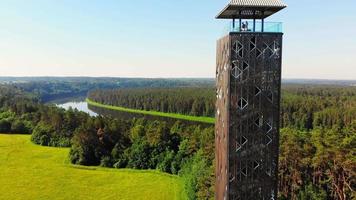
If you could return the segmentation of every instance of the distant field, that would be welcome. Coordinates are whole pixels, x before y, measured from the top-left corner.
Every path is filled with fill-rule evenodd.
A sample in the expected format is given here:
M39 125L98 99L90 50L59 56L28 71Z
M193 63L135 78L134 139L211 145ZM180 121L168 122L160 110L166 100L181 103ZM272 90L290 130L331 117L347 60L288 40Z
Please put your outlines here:
M18 200L31 199L41 200L74 199L96 200L105 199L125 199L129 200L144 199L161 200L170 199L186 199L181 180L179 177L153 171L133 170L125 170L109 169L97 167L72 166L67 159L69 149L65 148L53 148L37 146L30 142L30 136L18 135L10 135L0 134L0 199Z
M171 118L175 119L191 121L206 123L213 124L215 123L215 118L209 117L202 117L185 115L172 113L168 113L153 111L149 111L133 109L115 106L107 105L96 102L91 100L87 98L86 100L88 104L94 106L107 109L120 111L123 112L135 113L139 114L150 115L154 116Z

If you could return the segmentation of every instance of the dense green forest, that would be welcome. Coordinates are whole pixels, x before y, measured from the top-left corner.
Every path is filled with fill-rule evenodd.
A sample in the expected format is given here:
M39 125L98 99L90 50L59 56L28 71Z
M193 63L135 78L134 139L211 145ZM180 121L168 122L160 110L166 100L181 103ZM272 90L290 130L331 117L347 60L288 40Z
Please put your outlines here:
M327 128L337 125L341 128L350 125L356 117L356 91L355 87L334 86L324 86L316 85L312 86L302 85L285 85L282 90L282 100L281 111L282 109L281 124L282 127L293 127L302 130L309 130L319 126ZM137 89L94 90L89 92L88 98L94 101L105 104L135 109L148 110L197 116L203 116L214 117L215 103L215 92L213 88L141 88Z
M88 99L104 104L129 108L145 110L151 110L169 113L176 113L195 116L202 116L215 117L215 101L214 88L210 87L208 88L146 88L102 90L93 90L88 93Z
M179 122L169 125L162 120L158 121L151 121L143 119L124 120L105 117L91 117L84 113L73 110L66 111L56 107L41 104L36 96L27 93L17 87L8 85L0 87L0 132L15 133L32 133L32 141L38 144L53 146L71 146L70 158L73 163L85 165L99 165L119 168L156 169L169 173L178 174L184 179L186 190L190 199L214 199L214 127L201 127L197 125L189 125ZM279 190L280 199L355 199L356 173L356 87L289 85L283 87L281 122L282 127L280 141ZM196 98L205 103L214 99L214 91L208 88L180 88L178 89L150 89L152 101L156 102L156 98L167 102L168 107L175 107L169 103L175 98L180 98L182 102ZM147 94L141 89L127 89L119 91L128 91L126 95L138 103L142 97L134 93ZM208 115L207 111L201 110L196 114ZM187 112L192 113L187 105ZM94 94L103 91L95 91ZM181 92L182 96L177 95Z
M4 77L0 77L0 83L6 83L17 87L29 93L35 94L41 102L47 102L60 99L72 97L86 97L88 92L95 89L104 89L127 88L140 88L144 87L149 88L153 88L192 87L204 87L208 86L211 87L215 84L214 79L191 79L187 78L167 79L159 78L161 79L137 78L116 78L106 77L100 78L78 77Z

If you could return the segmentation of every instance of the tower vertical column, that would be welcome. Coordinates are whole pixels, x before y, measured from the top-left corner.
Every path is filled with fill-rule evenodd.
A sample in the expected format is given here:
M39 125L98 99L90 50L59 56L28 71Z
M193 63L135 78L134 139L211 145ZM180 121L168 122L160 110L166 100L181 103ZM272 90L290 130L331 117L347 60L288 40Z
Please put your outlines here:
M216 199L228 199L228 182L229 182L228 178L229 146L228 148L229 130L229 102L230 100L229 95L229 91L230 75L229 75L231 59L231 47L230 36L227 36L220 39L217 44L217 54L216 83L216 124L215 130L216 160L216 169L215 173L216 181Z

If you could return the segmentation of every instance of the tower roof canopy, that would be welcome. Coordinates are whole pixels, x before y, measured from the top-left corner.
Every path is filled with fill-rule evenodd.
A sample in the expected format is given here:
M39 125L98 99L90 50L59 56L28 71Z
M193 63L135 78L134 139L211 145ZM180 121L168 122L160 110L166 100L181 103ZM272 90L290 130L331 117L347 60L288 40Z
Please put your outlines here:
M281 1L283 0L231 0L229 4L218 14L216 18L221 19L231 19L235 18L250 19L263 19L270 16L288 6Z

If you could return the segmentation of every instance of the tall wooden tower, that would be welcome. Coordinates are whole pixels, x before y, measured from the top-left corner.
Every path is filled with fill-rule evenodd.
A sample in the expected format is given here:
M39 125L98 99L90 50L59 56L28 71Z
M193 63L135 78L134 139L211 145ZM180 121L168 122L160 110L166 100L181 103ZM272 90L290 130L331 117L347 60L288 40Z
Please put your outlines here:
M217 82L216 127L216 199L221 200L229 199L234 200L270 200L277 199L278 171L280 94L281 78L282 44L282 24L274 22L264 22L266 18L286 7L282 0L233 0L218 14L217 19L233 19L227 35L217 41L217 63L216 78Z

